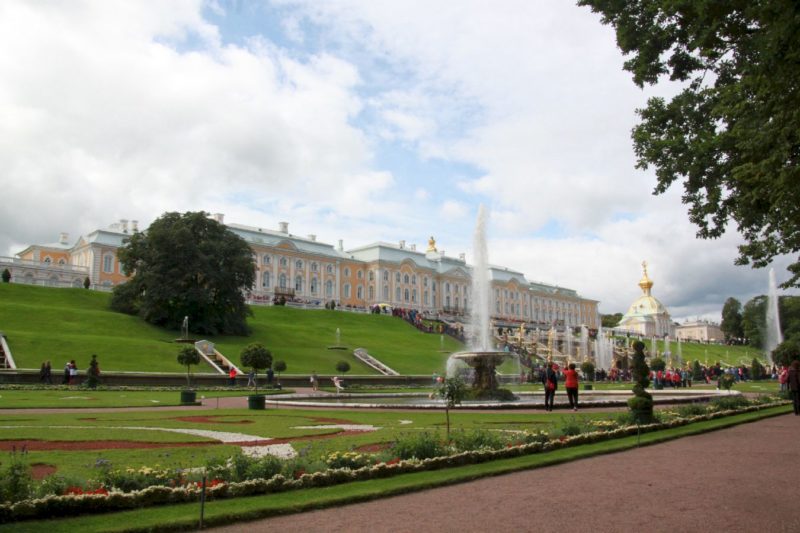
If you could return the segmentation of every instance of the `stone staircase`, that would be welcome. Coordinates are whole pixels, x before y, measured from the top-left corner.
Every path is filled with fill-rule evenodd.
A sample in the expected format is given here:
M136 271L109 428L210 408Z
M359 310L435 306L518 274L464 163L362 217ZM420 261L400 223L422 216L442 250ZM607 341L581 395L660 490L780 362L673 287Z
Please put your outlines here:
M215 370L220 374L227 375L232 367L239 375L244 373L227 358L215 348L215 346L211 341L201 340L194 344L195 348L203 359Z
M0 331L0 368L5 369L12 369L12 370L17 368L6 339L5 335Z
M354 356L368 366L376 370L384 375L393 376L397 376L400 374L395 371L372 356L363 348L358 348L354 350Z

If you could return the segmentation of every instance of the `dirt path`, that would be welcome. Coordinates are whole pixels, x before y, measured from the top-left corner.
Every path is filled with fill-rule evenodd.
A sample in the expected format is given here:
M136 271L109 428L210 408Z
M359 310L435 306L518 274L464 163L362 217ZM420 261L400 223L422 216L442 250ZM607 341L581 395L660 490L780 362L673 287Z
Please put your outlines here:
M800 470L800 417L788 415L624 452L359 504L239 524L212 530L227 533L251 531L427 532L527 531L558 532L681 531L776 532L800 531L800 515L795 502Z

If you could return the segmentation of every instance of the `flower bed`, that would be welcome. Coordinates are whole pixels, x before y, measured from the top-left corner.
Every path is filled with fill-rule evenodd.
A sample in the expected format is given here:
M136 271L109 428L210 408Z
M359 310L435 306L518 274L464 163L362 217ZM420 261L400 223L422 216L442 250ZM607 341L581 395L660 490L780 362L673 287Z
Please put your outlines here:
M632 425L612 429L606 424L597 424L600 429L572 436L562 436L542 443L542 433L533 434L529 441L496 449L477 449L424 459L393 459L373 465L357 466L366 461L364 454L334 452L327 459L332 468L312 473L297 471L291 478L279 473L269 478L261 478L238 482L226 482L216 477L206 484L206 499L218 499L267 494L305 488L322 487L344 483L389 477L394 475L468 465L550 451L572 446L587 444L643 433L682 426L693 423L784 405L786 401L777 401L731 410L710 409L707 413L683 418L673 413L667 421L639 426ZM181 486L153 486L129 492L99 487L89 490L68 490L68 494L26 500L15 503L0 504L0 522L117 511L156 505L195 502L199 500L202 484L195 482L188 482ZM341 467L347 464L356 468Z

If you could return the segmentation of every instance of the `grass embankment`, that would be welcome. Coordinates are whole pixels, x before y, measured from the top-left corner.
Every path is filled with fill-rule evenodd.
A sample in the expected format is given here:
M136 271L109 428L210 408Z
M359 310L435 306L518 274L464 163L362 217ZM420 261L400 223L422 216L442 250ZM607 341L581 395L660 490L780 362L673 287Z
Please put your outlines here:
M110 294L82 289L61 289L0 283L0 330L6 334L18 368L36 369L46 360L50 360L57 380L66 361L75 359L80 369L85 370L92 354L97 354L103 371L182 372L175 360L179 346L173 342L178 333L150 325L135 317L114 312L109 309ZM352 354L353 349L360 347L402 374L426 374L443 370L448 354L440 352L440 336L421 333L401 320L390 316L359 314L340 311L304 310L281 307L253 307L254 316L247 319L253 333L248 337L232 336L209 337L222 353L238 364L241 348L252 342L260 342L272 350L274 360L282 359L288 364L288 374L307 374L314 370L322 374L336 373L335 366L340 359L350 362L352 374L376 374L373 370L356 360ZM332 350L327 348L335 344L337 327L346 350ZM461 346L447 336L444 341L445 350L457 351ZM197 370L204 373L211 370L201 366Z
M583 458L622 451L642 445L649 445L691 435L703 433L786 413L790 407L785 406L708 421L651 433L574 447L533 455L435 471L414 473L389 478L254 497L207 502L205 509L205 525L228 525L233 522L371 500L388 496L468 481L485 477L557 464ZM29 532L48 532L53 530L91 532L153 531L186 530L196 528L199 516L199 504L182 504L103 515L11 524L0 527L0 531L18 531L21 525Z
M181 405L179 390L92 390L82 387L75 387L70 389L62 388L51 390L11 390L0 387L0 415L3 409L34 408L110 408L176 406ZM234 388L230 390L216 389L208 390L196 389L198 398L242 397L254 393L251 389ZM259 389L259 394L273 395L292 393L290 389L279 390L267 389Z

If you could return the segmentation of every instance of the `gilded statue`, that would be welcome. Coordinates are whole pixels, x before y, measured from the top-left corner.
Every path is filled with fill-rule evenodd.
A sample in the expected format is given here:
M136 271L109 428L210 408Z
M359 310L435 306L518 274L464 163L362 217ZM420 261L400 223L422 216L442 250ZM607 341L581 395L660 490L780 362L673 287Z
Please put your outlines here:
M433 236L429 237L427 252L436 252L437 250L436 246L436 242Z

